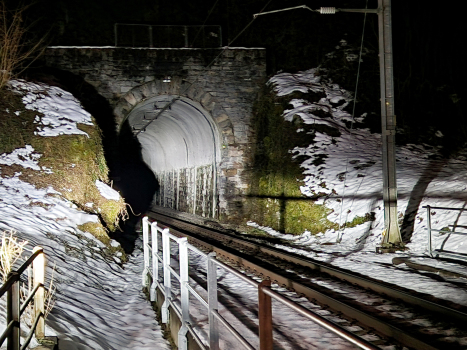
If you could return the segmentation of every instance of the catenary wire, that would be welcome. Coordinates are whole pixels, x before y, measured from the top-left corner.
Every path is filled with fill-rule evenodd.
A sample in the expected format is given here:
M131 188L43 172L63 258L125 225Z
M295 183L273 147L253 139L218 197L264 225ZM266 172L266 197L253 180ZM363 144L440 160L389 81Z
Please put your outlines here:
M365 11L364 16L362 34L359 54L358 61L357 74L355 86L354 101L353 105L351 122L350 129L350 139L353 135L353 129L355 118L355 111L359 80L362 57L364 39L366 23L367 14ZM339 232L337 238L337 242L340 243L342 239L343 234L343 230L347 221L347 215L345 222L342 226L342 215L344 206L345 194L346 183L348 170L349 160L349 156L347 156L345 169L345 173L343 185L343 192L341 202L341 207L339 219ZM363 176L356 191L357 194L364 179ZM350 211L355 199L355 198L354 197L349 208ZM368 0L366 0L365 10L368 8Z
M251 24L255 21L256 17L254 17L234 38L234 39L229 42L227 46L222 49L219 54L215 56L213 60L205 67L200 71L192 82L188 82L187 86L185 86L183 90L179 92L178 96L174 98L163 107L161 111L148 121L145 126L136 133L135 132L135 137L137 136L144 130L164 112L168 108L178 100L182 94L190 88L193 84L197 82L203 72L210 68L214 63L238 38ZM259 13L263 12L269 5L273 0L269 0L265 6L261 10Z

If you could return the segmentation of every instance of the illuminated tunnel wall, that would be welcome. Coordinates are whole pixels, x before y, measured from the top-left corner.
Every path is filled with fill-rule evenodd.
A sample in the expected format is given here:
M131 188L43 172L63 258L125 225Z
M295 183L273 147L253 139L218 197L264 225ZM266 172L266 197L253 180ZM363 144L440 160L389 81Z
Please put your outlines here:
M143 159L156 175L160 185L160 189L154 199L154 204L207 217L213 217L216 211L217 203L217 170L220 159L220 149L219 132L210 114L198 103L187 98L168 95L161 95L147 100L136 105L128 117L128 121L139 141L142 147L142 155ZM173 100L169 108L162 109Z

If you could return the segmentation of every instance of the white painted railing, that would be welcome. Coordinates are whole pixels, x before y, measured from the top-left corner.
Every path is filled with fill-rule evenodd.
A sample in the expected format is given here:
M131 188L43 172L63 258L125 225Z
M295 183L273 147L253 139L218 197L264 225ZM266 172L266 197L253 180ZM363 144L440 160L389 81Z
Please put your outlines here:
M144 267L142 275L142 286L149 289L150 301L157 301L157 289L164 295L164 301L161 308L161 318L163 323L169 323L169 306L173 309L181 322L181 326L178 332L178 348L184 350L188 349L187 333L188 331L201 349L219 350L219 334L218 327L220 322L246 349L252 350L256 349L224 318L218 313L217 267L219 267L234 275L258 290L259 350L273 350L272 298L346 340L364 349L375 350L379 348L360 338L322 317L306 309L274 291L270 287L272 283L268 280L264 280L260 283L254 280L216 259L214 252L207 254L188 243L186 237L180 238L170 234L169 229L159 227L156 222L150 223L147 217L142 219L143 235ZM189 285L188 267L189 263L189 250L207 259L207 301ZM209 347L205 346L192 327L189 321L190 293L208 310L209 334ZM171 265L171 240L178 245L178 255L179 269L178 273ZM180 289L179 304L175 303L172 294L172 275L178 280Z

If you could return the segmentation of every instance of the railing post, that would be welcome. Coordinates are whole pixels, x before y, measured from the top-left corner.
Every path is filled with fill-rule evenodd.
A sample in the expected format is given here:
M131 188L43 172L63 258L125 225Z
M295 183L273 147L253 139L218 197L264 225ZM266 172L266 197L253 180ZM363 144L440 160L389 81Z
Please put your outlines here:
M148 277L150 260L149 253L149 249L148 245L149 243L149 236L148 217L144 217L142 220L143 232L143 247L144 263L144 267L142 275L142 286L147 288L148 284Z
M163 323L167 323L169 318L169 301L171 298L171 275L169 267L170 267L170 244L169 229L165 228L162 232L163 259L164 288L165 292L165 299L161 308L161 317Z
M427 210L427 225L428 245L427 247L429 255L432 257L432 240L431 235L432 237L431 230L431 207L428 205L426 206Z
M44 317L45 311L44 307L45 301L45 292L44 288L45 274L45 257L41 247L36 247L33 249L33 253L39 250L42 252L33 260L33 272L34 288L38 285L42 285L35 294L34 299L34 314L36 318L39 315L39 320L35 331L35 335L37 339L43 339L45 336L45 322Z
M153 222L151 225L151 234L152 252L151 256L152 262L152 274L153 278L152 283L150 289L150 301L157 301L157 292L156 294L157 283L159 279L159 268L158 251L157 228L157 223Z
M222 28L223 27L219 26L219 39L220 37L219 44L220 46L218 47L222 47Z
M114 35L115 43L115 47L117 47L117 39L118 41L117 32L117 25L119 24L115 23L114 26Z
M209 332L209 340L210 350L219 350L219 338L217 320L214 316L213 311L218 311L217 286L217 267L214 261L216 254L215 252L210 252L207 257L207 274L208 304L209 308L208 312Z
M178 333L178 349L183 350L187 350L188 345L187 342L186 334L188 330L187 325L189 321L189 300L188 279L188 246L187 238L186 237L179 239L179 254L180 276L180 298L182 314L182 326Z
M152 48L153 48L153 32L151 24L149 27L149 47Z
M20 350L20 307L19 284L19 280L16 280L11 287L7 292L7 326L12 320L14 323L11 333L8 335L8 339L7 350ZM17 272L11 272L8 277L18 276Z
M185 41L185 48L188 48L189 46L188 30L188 27L186 26L184 26L184 33L185 39L184 37Z
M273 350L272 321L272 310L271 297L263 292L263 287L271 287L271 280L263 280L258 287L258 307L259 329L259 336L260 350Z

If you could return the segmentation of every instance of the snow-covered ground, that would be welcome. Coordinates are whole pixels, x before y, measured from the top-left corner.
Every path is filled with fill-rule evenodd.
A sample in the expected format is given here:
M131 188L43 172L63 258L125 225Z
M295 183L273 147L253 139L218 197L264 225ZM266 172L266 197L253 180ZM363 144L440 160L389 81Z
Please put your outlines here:
M375 254L376 246L381 243L384 226L384 212L382 196L381 134L373 134L367 129L347 128L344 121L352 121L352 116L344 110L353 97L349 93L327 79L325 73L316 68L295 74L283 73L274 76L270 81L278 96L286 96L294 91L307 92L317 92L326 96L314 104L302 99L293 99L290 103L294 108L284 111L284 117L291 121L294 115L300 116L305 124L325 124L340 130L341 136L333 137L316 131L314 141L307 147L297 147L291 151L294 156L303 155L307 158L301 165L306 176L304 185L301 189L303 194L326 193L329 197L322 197L319 202L334 210L327 218L342 225L357 216L363 216L371 212L375 213L375 220L358 226L337 231L332 230L316 235L305 232L299 236L285 235L264 227L271 235L288 240L294 248L286 245L282 248L361 273L368 276L418 291L423 291L439 298L453 301L467 306L467 294L464 289L432 279L429 275L409 274L410 269L405 264L393 265L393 257L406 257L420 264L455 272L467 278L467 274L463 265L431 259L427 254L427 216L425 206L465 209L467 197L467 152L462 150L447 160L439 154L440 149L427 145L409 144L396 149L399 222L403 237L410 237L406 250L393 254ZM440 230L447 228L451 231L466 232L467 212L432 209L432 228ZM433 233L433 248L467 254L467 240L464 234L443 234ZM324 164L316 165L312 164L316 157L322 157ZM362 121L366 116L356 116L355 121ZM323 118L318 115L317 110L325 112ZM444 137L438 131L436 137ZM259 226L251 221L250 225Z
M43 247L48 261L46 275L49 280L55 265L54 282L57 288L55 306L46 321L46 335L56 335L59 339L59 348L68 350L148 349L170 349L169 343L162 337L161 330L155 319L156 315L141 289L141 278L142 264L141 249L137 248L122 267L118 257L110 255L106 246L90 234L76 229L79 224L98 221L97 216L82 212L71 203L50 195L56 191L52 188L38 189L19 178L19 172L10 178L2 177L0 172L0 231L14 231L19 239L28 241L28 248L39 246ZM45 138L63 134L82 134L75 123L92 124L91 117L71 94L56 87L14 81L11 88L27 92L23 99L28 109L40 111L45 117L36 117L37 133ZM16 164L39 171L51 171L39 168L37 161L41 156L28 145L9 154L0 154L0 164ZM119 194L103 183L97 181L96 185L106 198L118 199ZM1 300L0 333L5 329L5 301ZM16 111L9 111L14 118ZM112 241L113 247L119 243Z
M383 226L381 143L379 134L373 134L367 129L348 129L344 122L352 117L344 109L352 98L351 94L326 79L325 75L313 69L296 74L280 73L270 80L279 95L285 96L293 91L317 91L327 96L314 104L300 98L290 101L293 108L283 114L287 120L299 115L306 124L323 123L338 129L342 136L332 137L316 131L313 143L306 147L291 150L291 156L302 155L308 157L302 164L306 178L302 191L306 196L321 191L331 195L320 200L333 210L328 219L341 224L371 212L376 213L374 221L340 231L330 231L314 236L307 232L298 236L284 235L264 227L269 234L282 237L292 243L280 247L379 279L467 306L467 294L463 288L423 273L415 273L405 264L393 265L393 257L407 257L416 262L464 274L462 265L434 260L425 255L427 245L425 205L460 208L465 207L467 180L467 152L443 160L436 148L425 145L407 145L397 150L397 170L399 197L398 207L402 226L413 229L406 251L393 254L375 254L375 246L380 243ZM142 260L140 242L128 262L121 266L116 258L106 254L106 247L92 236L77 229L77 225L97 218L78 210L70 203L49 195L54 189L37 189L16 177L4 178L0 175L0 230L16 230L18 237L29 241L29 247L43 245L49 262L47 276L56 265L57 303L47 321L47 334L59 336L61 349L169 349L169 343L163 339L153 310L141 291ZM38 132L45 137L77 131L75 122L88 123L90 117L70 94L59 89L31 84L14 83L14 88L36 90L35 96L24 99L32 109L39 110L48 117L38 122ZM277 317L280 341L284 349L343 348L332 338L321 332L317 338L312 335L310 323L282 310ZM243 308L247 299L256 298L256 291L247 292L232 276L222 275L219 283L222 290L221 303L233 305L241 312L241 318L232 322L241 322L251 330L254 311ZM30 145L0 156L0 164L16 164L41 171L51 171L37 168L39 156ZM433 226L462 229L467 220L460 212L433 210ZM461 235L446 234L434 238L434 246L465 253L466 241ZM325 163L317 166L312 162L318 155ZM192 316L203 324L203 314ZM255 342L253 334L245 333L246 337ZM0 319L0 328L4 329L4 319ZM103 192L114 196L104 188Z

